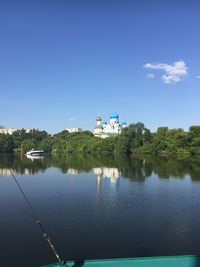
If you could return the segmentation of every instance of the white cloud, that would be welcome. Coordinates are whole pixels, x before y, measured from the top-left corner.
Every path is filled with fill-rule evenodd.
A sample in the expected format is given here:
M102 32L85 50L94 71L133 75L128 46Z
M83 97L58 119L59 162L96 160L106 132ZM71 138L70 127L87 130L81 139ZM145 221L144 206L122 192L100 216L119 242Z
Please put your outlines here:
M199 75L195 77L198 79L200 79L200 75Z
M143 66L144 68L158 70L163 70L165 74L161 77L164 83L171 84L179 82L188 74L188 69L184 61L178 61L173 64L157 63L154 64L148 63Z
M146 77L150 79L152 79L156 76L155 75L154 73L151 73L146 76Z
M71 121L75 121L75 118L72 117L68 120Z

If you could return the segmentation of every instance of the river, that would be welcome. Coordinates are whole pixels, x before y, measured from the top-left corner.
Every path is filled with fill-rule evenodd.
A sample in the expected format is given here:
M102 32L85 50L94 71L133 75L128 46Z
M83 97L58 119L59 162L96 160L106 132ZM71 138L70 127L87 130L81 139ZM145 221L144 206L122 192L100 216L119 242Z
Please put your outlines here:
M47 231L61 258L67 259L82 259L153 256L164 255L200 254L200 163L193 161L183 162L158 158L142 159L102 159L62 156L51 156L45 155L40 159L29 159L22 155L0 155L0 266L34 267L57 261L43 236L8 169L12 170Z

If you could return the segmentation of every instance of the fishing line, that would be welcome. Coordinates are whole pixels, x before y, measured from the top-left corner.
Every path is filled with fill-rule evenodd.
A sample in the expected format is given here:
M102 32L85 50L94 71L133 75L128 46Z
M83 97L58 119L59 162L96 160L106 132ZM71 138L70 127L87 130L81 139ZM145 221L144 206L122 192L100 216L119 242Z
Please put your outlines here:
M15 182L27 204L29 208L30 209L34 219L38 225L42 233L44 238L47 242L49 246L60 263L61 265L62 266L64 262L62 261L55 248L53 244L44 227L39 217L35 211L29 200L24 192L17 179L12 170L9 167L9 170Z

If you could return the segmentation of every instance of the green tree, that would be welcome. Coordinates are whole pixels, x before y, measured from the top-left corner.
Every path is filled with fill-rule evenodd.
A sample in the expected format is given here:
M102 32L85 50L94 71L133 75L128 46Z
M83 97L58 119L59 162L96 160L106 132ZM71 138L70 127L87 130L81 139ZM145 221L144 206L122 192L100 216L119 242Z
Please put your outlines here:
M14 146L14 142L12 136L8 134L0 134L0 153L11 152L13 152Z

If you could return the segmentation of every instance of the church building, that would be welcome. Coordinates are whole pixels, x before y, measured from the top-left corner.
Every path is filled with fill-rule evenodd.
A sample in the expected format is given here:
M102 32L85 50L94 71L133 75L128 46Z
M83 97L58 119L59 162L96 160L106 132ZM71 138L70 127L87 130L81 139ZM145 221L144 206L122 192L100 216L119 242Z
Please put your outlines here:
M112 112L110 115L110 120L108 124L107 121L102 121L102 120L101 116L98 116L96 120L97 125L95 127L93 132L95 136L99 137L104 138L114 135L120 134L122 129L126 127L126 122L124 121L121 122L121 125L119 121L119 116L116 112Z

